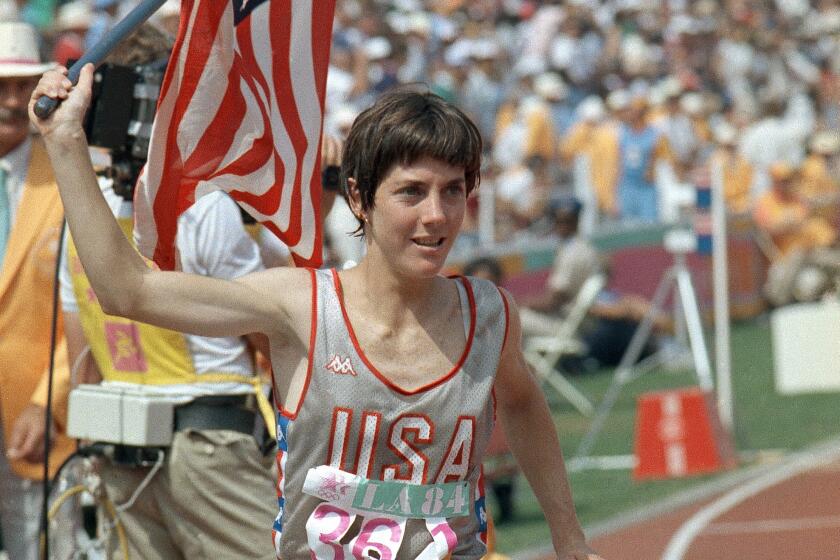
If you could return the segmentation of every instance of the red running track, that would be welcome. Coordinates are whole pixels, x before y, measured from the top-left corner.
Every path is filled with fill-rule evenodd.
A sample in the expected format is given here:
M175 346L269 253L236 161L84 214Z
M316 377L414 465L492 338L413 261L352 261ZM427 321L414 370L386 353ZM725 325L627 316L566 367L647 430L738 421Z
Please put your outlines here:
M834 446L800 454L775 467L759 471L737 484L693 504L641 521L593 538L590 543L607 560L840 560L840 448ZM554 556L544 556L538 560L548 560Z

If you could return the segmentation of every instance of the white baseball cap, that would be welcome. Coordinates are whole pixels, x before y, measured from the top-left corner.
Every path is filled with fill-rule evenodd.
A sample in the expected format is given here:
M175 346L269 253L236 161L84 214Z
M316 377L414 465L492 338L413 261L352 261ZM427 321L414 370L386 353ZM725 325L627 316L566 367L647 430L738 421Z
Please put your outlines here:
M719 144L727 146L733 146L737 143L738 133L734 126L727 122L722 122L716 126L713 131L714 137Z
M590 95L580 102L577 108L577 113L580 118L581 119L588 122L595 122L601 120L606 114L604 103L600 97L596 95Z
M632 98L629 92L624 89L618 89L608 93L606 104L609 109L613 111L618 111L629 107Z
M55 24L56 30L86 29L90 26L92 19L92 15L89 3L85 0L74 0L60 6L58 9Z
M382 36L377 36L367 39L363 44L363 49L369 60L378 60L386 58L391 55L392 49L390 41L386 38Z
M680 108L689 115L696 116L701 114L704 109L704 101L702 95L697 92L690 92L683 94L680 98Z
M534 91L543 98L549 100L560 100L566 97L568 89L562 79L558 74L551 72L546 72L535 76L533 85Z

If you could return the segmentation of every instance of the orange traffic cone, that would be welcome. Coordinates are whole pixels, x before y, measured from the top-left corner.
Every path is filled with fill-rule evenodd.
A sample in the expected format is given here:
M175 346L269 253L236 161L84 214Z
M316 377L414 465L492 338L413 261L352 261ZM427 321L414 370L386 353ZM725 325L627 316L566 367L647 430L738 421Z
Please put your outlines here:
M633 474L635 480L680 477L714 472L735 466L734 449L729 437L722 428L712 396L703 392L699 387L648 393L640 396L638 402L635 446L636 464Z

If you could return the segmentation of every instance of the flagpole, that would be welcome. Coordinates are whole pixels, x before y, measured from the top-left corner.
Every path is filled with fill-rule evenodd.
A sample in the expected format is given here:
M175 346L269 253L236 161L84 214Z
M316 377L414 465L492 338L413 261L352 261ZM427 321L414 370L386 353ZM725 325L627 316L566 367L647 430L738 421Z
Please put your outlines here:
M88 62L98 66L115 46L154 14L166 0L143 0L133 9L119 22L104 35L101 40L84 53L81 58L72 65L68 72L68 77L74 86L77 83L82 69ZM39 118L45 119L58 107L59 100L42 95L35 104L34 111Z

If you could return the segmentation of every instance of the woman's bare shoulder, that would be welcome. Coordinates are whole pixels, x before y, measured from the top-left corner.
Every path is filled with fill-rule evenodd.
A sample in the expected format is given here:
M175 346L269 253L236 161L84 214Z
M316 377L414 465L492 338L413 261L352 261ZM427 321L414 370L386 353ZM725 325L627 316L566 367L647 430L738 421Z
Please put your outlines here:
M268 285L273 286L280 282L290 287L296 286L303 287L311 287L311 278L313 273L313 269L286 266L269 268L243 276L239 279L246 282L250 285L255 288Z
M289 319L296 320L309 313L314 277L313 269L289 267L276 267L249 274L236 280L246 285L252 290L264 301L265 305L275 307L289 317Z
M313 276L313 270L306 268L284 267L275 267L256 272L240 277L237 281L243 283L274 301L283 302L297 300L309 296L312 288Z

